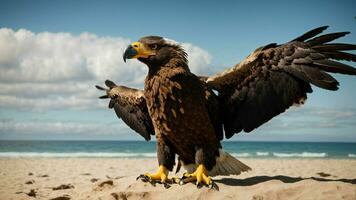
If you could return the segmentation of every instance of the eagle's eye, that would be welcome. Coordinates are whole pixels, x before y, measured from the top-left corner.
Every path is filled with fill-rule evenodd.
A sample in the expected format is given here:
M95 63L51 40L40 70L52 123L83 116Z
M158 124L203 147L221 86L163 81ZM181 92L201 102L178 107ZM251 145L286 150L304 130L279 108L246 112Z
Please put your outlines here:
M157 44L150 44L149 47L153 50L157 49Z

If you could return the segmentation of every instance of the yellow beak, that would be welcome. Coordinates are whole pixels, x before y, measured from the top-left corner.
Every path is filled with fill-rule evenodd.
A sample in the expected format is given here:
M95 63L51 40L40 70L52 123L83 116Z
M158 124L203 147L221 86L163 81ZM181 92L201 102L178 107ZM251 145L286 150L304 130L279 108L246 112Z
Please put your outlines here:
M139 58L147 58L150 56L155 55L155 52L154 52L147 47L146 46L146 45L140 42L135 42L130 45L129 45L125 51L123 57L125 63L126 61L126 59Z

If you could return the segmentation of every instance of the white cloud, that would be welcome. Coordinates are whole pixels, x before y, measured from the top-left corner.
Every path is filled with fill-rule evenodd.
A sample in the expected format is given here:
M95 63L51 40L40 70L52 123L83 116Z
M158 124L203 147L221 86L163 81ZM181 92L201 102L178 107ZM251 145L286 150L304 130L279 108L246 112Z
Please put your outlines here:
M101 108L106 107L106 101L99 100L97 97L103 95L102 93L94 88L94 81L67 81L69 82L57 83L0 83L0 107L13 108L23 110L38 111L42 111L67 108L82 109L93 109L101 107Z
M95 108L98 104L96 97L101 93L92 87L96 84L102 84L104 80L110 79L120 84L138 87L142 87L144 79L147 73L147 68L141 63L135 60L130 60L126 63L123 62L122 55L130 40L122 37L100 37L90 33L83 33L79 35L73 35L69 33L51 33L47 32L35 33L28 30L22 29L15 31L11 29L1 28L0 34L0 107L12 108L30 110L43 110L65 108ZM202 73L207 70L211 61L211 56L204 50L187 42L182 45L187 50L190 66L193 72Z
M325 129L323 130L339 128L355 127L356 123L356 110L353 108L333 108L317 107L305 106L300 108L298 107L293 107L282 114L274 118L260 127L255 131L264 132L279 132L307 130L316 130Z
M124 133L122 128L116 124L108 124L88 122L53 121L46 122L40 121L24 121L0 120L0 133L9 133L32 134L82 134L84 135L89 134L113 135L128 133L126 129L124 129Z
M188 60L190 68L192 72L198 75L212 75L207 73L209 73L212 71L210 65L212 57L211 56L208 52L204 50L199 47L193 45L189 43L182 43L182 46L186 51L188 55Z

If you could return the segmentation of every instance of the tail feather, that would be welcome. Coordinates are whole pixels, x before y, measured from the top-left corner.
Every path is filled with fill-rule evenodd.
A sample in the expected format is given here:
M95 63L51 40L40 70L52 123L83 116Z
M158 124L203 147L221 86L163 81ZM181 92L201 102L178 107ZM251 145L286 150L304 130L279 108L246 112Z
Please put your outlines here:
M216 165L214 167L209 173L210 176L225 175L238 175L244 172L251 170L251 168L240 161L231 155L226 152L224 152L221 150L219 151L220 155L217 159L216 161Z
M244 172L251 170L251 168L240 161L231 155L226 152L223 152L220 148L219 153L219 157L217 157L216 161L216 165L214 166L212 170L208 171L209 176L213 176L224 175L226 176L231 175L238 175ZM185 170L189 173L193 173L196 170L197 166L196 164L189 164L185 165L182 160L178 159L179 163L177 167L176 174L179 170L181 164Z

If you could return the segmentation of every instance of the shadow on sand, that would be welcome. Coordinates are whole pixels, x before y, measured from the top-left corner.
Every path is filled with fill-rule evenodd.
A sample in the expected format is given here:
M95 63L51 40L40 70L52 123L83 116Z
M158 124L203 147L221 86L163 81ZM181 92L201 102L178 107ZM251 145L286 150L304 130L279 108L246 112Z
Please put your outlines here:
M293 183L298 182L304 180L313 180L321 182L327 182L340 181L345 183L356 184L356 179L331 179L315 177L304 178L298 177L294 177L279 175L277 176L259 176L251 177L243 179L225 178L223 178L219 180L215 180L215 182L231 186L250 186L258 184L264 182L272 180L277 180L281 181L285 183Z

